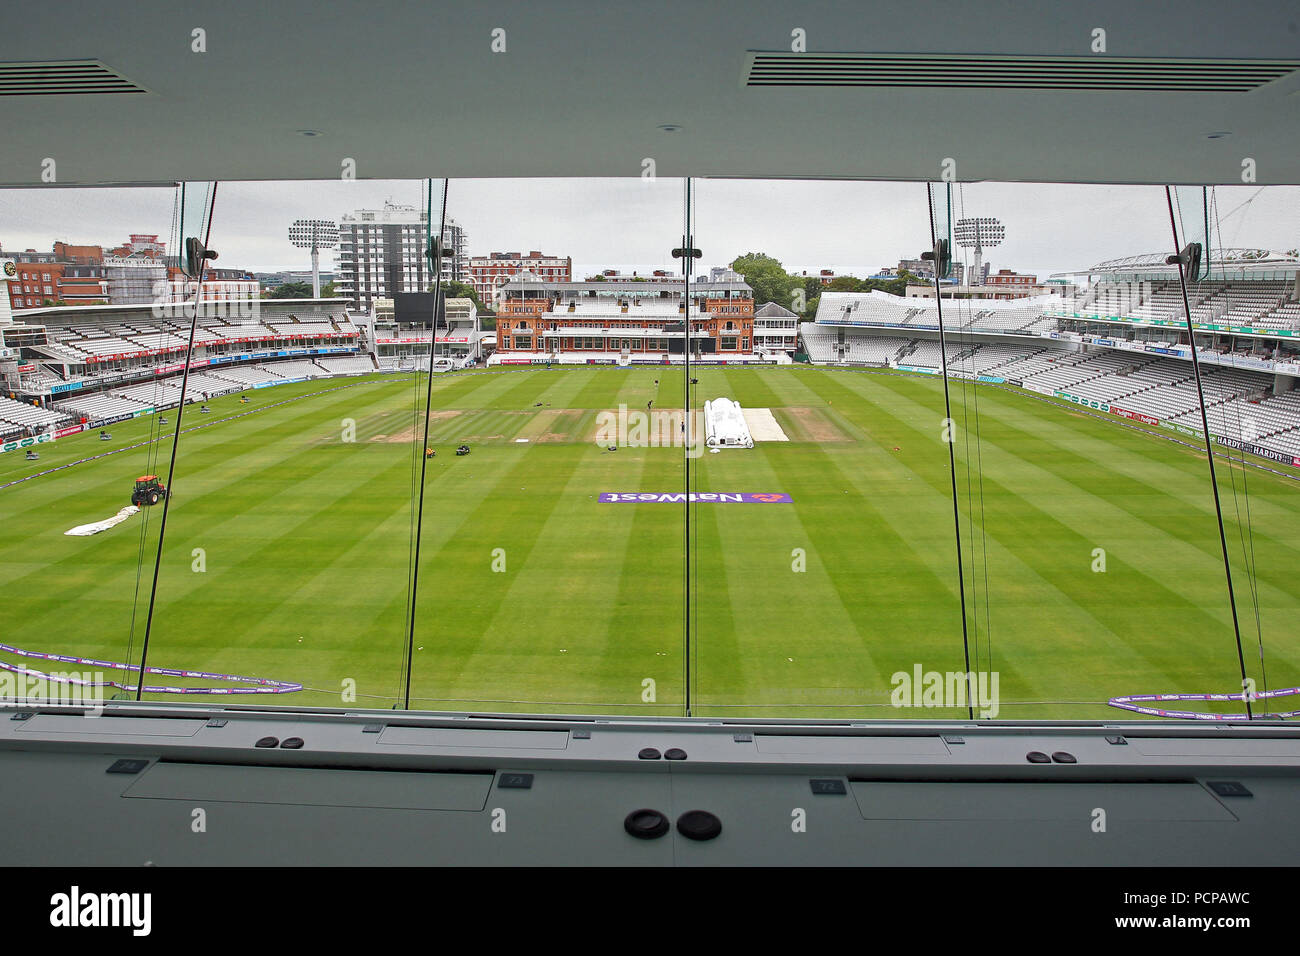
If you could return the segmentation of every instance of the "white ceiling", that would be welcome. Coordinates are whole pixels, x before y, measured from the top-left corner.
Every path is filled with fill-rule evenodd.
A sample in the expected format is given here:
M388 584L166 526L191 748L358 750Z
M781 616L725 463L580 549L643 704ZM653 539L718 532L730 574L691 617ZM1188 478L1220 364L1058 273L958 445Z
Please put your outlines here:
M741 81L747 50L789 50L791 29L806 29L809 51L1087 55L1093 28L1106 29L1109 56L1300 59L1300 8L1293 2L1111 0L966 2L773 2L769 0L461 3L226 0L219 4L175 0L108 4L60 0L0 14L0 61L97 59L150 91L144 94L0 97L0 184L40 184L43 159L53 158L59 183L337 178L344 158L354 159L359 178L570 176L639 176L646 158L654 158L658 175L813 176L916 180L937 177L943 158L954 157L958 180L1239 183L1242 158L1255 159L1259 183L1300 183L1300 73L1246 94L746 88ZM207 53L191 53L191 30L206 29ZM505 29L506 53L490 52L493 29Z

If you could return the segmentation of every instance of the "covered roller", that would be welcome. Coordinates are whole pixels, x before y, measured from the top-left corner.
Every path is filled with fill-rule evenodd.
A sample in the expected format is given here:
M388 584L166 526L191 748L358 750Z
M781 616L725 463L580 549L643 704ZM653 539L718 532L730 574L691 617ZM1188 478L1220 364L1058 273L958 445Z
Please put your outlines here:
M737 447L752 448L754 443L740 406L737 402L721 397L711 401L706 401L704 406L706 443L707 447Z

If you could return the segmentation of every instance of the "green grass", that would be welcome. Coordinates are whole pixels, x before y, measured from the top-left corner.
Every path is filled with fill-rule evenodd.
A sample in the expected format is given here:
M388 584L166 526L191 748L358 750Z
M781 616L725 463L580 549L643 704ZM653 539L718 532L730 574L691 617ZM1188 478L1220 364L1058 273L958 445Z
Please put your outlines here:
M1000 718L1121 718L1105 699L1124 693L1237 691L1237 654L1204 453L1011 390L952 383L969 643L963 645L947 446L941 441L942 383L932 377L799 367L697 369L696 403L721 395L773 411L793 440L685 460L679 448L604 448L591 441L601 409L681 406L682 370L659 367L500 371L436 377L423 529L411 706L423 709L681 714L684 700L685 516L681 505L598 503L602 491L783 491L794 504L689 506L692 712L706 716L964 717L962 710L891 708L894 672L963 670L968 647L972 668L999 673ZM409 434L426 380L379 376L284 386L211 401L211 416L189 410L180 447L148 663L303 682L308 690L285 697L222 697L223 701L388 707L403 695L414 456ZM115 660L139 659L161 508L91 538L65 537L68 527L108 517L127 503L133 477L150 470L165 475L170 441L109 455L0 490L0 573L5 641L24 648ZM1219 469L1247 668L1262 686L1261 641L1269 688L1300 684L1300 641L1292 624L1299 604L1300 483L1220 462ZM41 446L41 462L0 455L0 482L145 440L157 421L149 417L113 426L112 443L88 434ZM1097 548L1105 549L1105 573L1093 572ZM355 681L355 702L340 696Z

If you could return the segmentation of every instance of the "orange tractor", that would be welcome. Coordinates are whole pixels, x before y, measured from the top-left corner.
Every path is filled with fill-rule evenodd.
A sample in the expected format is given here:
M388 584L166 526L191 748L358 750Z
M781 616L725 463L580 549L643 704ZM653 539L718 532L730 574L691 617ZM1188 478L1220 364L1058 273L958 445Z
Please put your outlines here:
M131 503L138 506L149 505L154 505L170 494L155 474L137 477L131 497Z

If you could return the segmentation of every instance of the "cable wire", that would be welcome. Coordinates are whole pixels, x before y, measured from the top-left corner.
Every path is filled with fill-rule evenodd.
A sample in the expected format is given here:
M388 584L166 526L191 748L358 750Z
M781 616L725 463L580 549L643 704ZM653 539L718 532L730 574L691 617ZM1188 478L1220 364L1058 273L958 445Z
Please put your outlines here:
M1233 403L1236 420L1236 434L1242 446L1239 451L1242 468L1242 492L1239 499L1237 492L1231 445L1227 446L1227 453L1239 541L1242 548L1257 633L1257 641L1262 689L1267 696L1268 684L1262 633L1262 620L1259 596L1258 573L1254 547L1253 524L1250 504L1246 445L1241 427L1241 412L1239 400ZM1221 229L1221 219L1218 214L1217 190L1211 188L1211 217L1217 236L1219 250L1225 249ZM1250 198L1236 208L1241 210L1261 194L1262 188ZM1229 368L1236 368L1234 349L1229 354L1231 360ZM1243 525L1241 511L1244 502L1246 517ZM1261 700L1267 701L1272 698L1265 696ZM1267 714L1267 702L1264 707Z
M684 675L684 714L688 717L692 716L692 645L691 636L695 621L692 612L692 595L696 582L697 561L693 561L695 538L692 534L693 503L691 499L691 485L690 448L692 441L696 439L690 359L692 344L692 328L690 286L690 273L694 263L691 253L693 243L692 228L692 181L688 176L684 181L684 232L682 245L684 341L683 353L684 421L684 489L685 495L683 523L684 545L684 638L683 653Z
M1215 469L1213 448L1209 428L1194 327L1192 322L1185 267L1180 250L1178 225L1171 186L1165 187L1174 247L1174 259L1177 264L1193 367L1203 428L1203 432L1218 527L1243 691L1246 687L1247 678L1230 561L1223 522L1222 508ZM1253 718L1250 695L1244 697L1248 720Z
M967 706L969 719L974 720L974 712L971 683L970 653L959 510L955 463L954 440L949 432L946 441L949 459L957 564L958 564L964 661L967 681ZM952 420L946 349L946 336L943 318L940 278L940 264L936 255L934 263L934 281L940 341L941 365L945 411L945 424L948 429L954 424ZM932 246L937 251L933 202L931 183L926 184Z
M436 345L437 319L441 295L441 267L443 252L443 239L446 223L448 180L444 179L440 223L436 241L430 241L430 259L435 272L433 311L429 336L429 367L427 372L423 440L419 447L420 461L420 474L417 503L414 551L411 576L409 628L407 633L405 686L403 698L403 709L409 709L416 619L420 549L428 458L422 450L428 446L431 411L433 368ZM430 196L433 189L430 182Z
M146 508L142 510L137 550L136 572L124 659L129 663L133 657L137 619L139 612L140 588L143 579L150 511ZM180 235L183 229L185 183L176 183L173 189L173 207L168 236L168 248L180 249ZM157 441L155 432L161 430L154 416L146 423L147 437L145 444L145 474L152 474L156 472Z
M202 295L202 291L207 259L200 258L196 283L194 311L191 321L185 356L181 387L171 450L167 481L162 498L163 505L157 548L142 646L141 667L136 692L136 701L142 700L150 640L170 502L174 489L174 475L183 415L193 353L195 333ZM209 195L207 217L204 230L204 249L208 247L218 183L213 182Z

